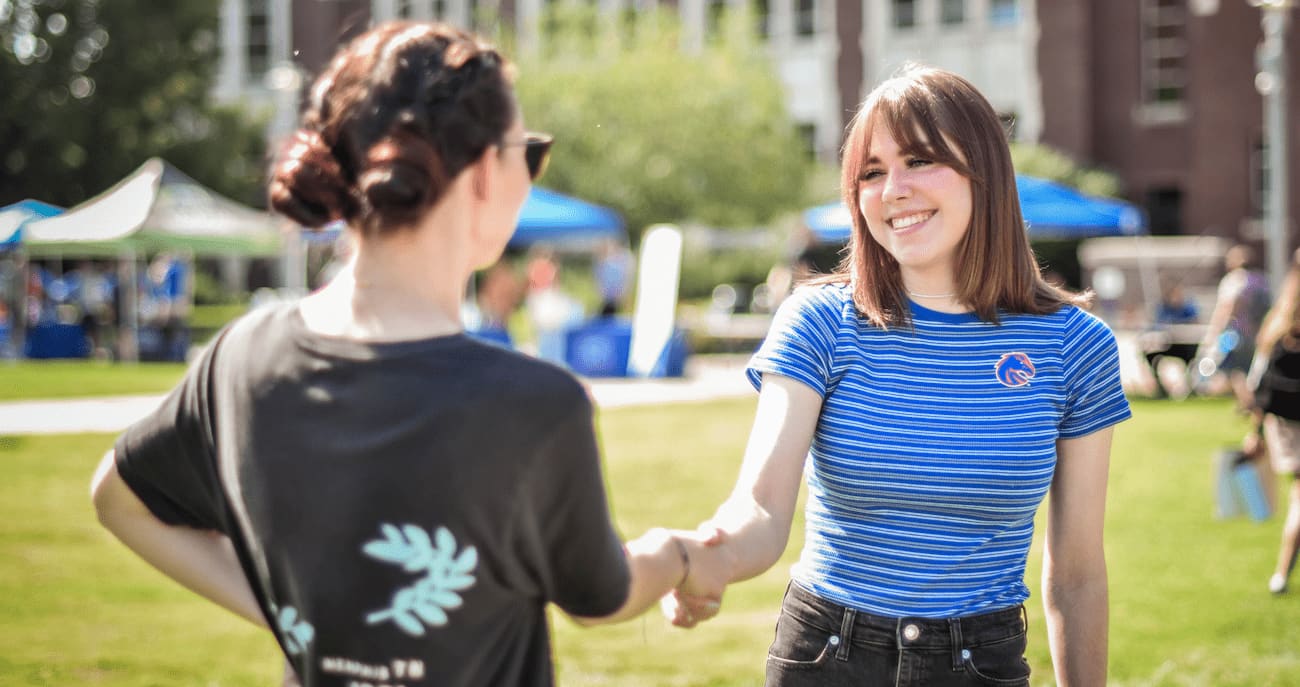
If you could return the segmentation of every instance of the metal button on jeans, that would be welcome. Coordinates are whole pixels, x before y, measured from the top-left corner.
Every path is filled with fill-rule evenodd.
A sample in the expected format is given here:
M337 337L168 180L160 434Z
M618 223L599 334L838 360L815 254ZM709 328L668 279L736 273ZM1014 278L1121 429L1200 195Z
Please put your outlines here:
M920 628L914 624L909 624L903 628L903 635L906 640L910 641L914 641L920 636Z

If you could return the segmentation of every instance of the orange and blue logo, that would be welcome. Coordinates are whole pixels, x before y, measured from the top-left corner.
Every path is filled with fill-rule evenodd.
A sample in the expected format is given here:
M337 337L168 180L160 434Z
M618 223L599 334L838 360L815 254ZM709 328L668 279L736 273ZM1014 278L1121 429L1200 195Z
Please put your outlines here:
M995 365L995 373L999 382L1008 387L1017 387L1026 386L1035 375L1035 366L1028 356L1021 352L1011 352L1003 355Z

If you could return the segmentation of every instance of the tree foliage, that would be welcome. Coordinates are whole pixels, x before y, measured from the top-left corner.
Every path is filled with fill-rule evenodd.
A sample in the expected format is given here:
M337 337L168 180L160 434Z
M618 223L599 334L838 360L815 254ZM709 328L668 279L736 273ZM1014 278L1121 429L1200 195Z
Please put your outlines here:
M743 14L726 21L726 34L694 50L687 47L676 19L664 12L612 19L563 9L545 19L544 36L557 36L543 45L512 50L519 67L518 90L527 126L551 132L557 136L551 166L542 184L622 211L633 234L656 222L698 222L719 227L756 226L805 205L808 178L813 165L786 109L783 89L767 56L743 28Z
M1053 148L1041 144L1011 143L1011 152L1014 166L1017 172L1058 182L1077 189L1087 194L1102 197L1120 197L1120 180L1115 174L1099 169L1084 167L1067 155Z
M258 202L264 147L260 127L233 109L213 106L208 100L217 61L218 0L183 0L158 4L150 0L0 0L0 81L4 92L0 107L0 205L30 197L61 205L72 205L108 188L152 156L161 156L206 185L244 202Z

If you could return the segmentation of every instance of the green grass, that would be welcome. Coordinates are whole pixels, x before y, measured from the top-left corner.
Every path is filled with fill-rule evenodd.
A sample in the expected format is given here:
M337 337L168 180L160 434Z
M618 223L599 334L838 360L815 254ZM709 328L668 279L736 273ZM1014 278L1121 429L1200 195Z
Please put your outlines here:
M1135 418L1117 431L1109 499L1107 544L1111 583L1111 685L1246 686L1300 684L1300 649L1295 628L1300 618L1300 593L1273 599L1264 589L1276 552L1280 521L1212 520L1211 454L1239 437L1246 427L1225 402L1196 400L1183 403L1134 402ZM189 594L139 562L96 526L85 491L96 460L112 439L105 435L0 438L0 456L7 473L0 485L0 619L0 685L273 685L282 667L272 642L257 630ZM720 617L691 632L666 627L656 614L618 626L582 630L557 613L553 618L559 679L561 685L758 685L789 568L798 552L800 524L783 561L767 574L729 589ZM733 482L753 409L752 399L701 404L602 411L600 421L613 507L620 530L631 537L654 525L689 527L710 514ZM1030 557L1030 658L1036 686L1053 684L1038 590L1039 548Z
M176 384L184 373L185 365L181 363L149 363L129 364L87 360L32 361L0 361L0 401L48 399L157 393L164 393Z

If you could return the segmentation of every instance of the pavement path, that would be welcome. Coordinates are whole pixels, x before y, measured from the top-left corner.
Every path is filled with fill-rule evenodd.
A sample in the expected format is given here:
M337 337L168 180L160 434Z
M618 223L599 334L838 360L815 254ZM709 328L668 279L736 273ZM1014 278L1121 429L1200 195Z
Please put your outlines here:
M755 393L742 374L747 355L692 356L682 378L645 379L585 379L598 407L605 408L700 401L722 398L750 396ZM9 402L0 402L0 435L96 432L119 432L157 407L163 398L162 394Z

